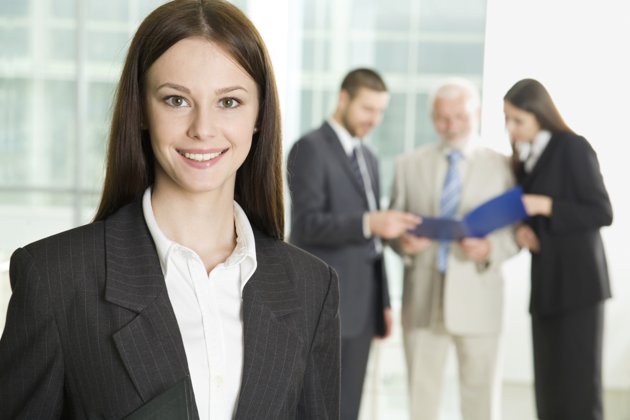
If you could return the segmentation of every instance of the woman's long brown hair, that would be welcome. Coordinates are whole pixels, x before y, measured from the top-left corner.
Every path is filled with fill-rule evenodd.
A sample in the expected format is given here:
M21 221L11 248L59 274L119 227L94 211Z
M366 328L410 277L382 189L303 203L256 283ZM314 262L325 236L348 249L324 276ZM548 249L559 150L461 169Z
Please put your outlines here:
M512 86L504 96L504 100L519 109L533 114L541 128L549 131L553 134L564 133L569 133L574 134L573 130L566 124L559 112L546 88L538 81L534 79L522 79ZM518 156L512 144L512 167L516 173L519 166Z
M139 197L154 180L154 168L155 162L147 130L142 129L143 119L144 78L150 66L169 48L182 39L196 36L203 37L225 49L256 82L260 93L260 106L256 125L258 129L254 136L251 149L246 159L236 174L235 199L245 211L252 225L274 238L283 239L284 223L280 110L273 69L263 40L251 21L237 8L224 0L174 0L156 9L142 22L131 43L122 72L115 99L107 156L106 175L100 203L94 221L103 220L123 206Z

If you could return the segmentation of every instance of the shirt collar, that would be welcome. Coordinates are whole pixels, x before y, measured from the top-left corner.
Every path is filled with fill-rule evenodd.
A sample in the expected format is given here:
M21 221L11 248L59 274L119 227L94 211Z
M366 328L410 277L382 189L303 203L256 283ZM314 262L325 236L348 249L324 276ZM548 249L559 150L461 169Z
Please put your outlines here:
M539 156L544 150L550 140L552 136L551 132L547 130L540 130L534 138L531 145L532 149L531 153L535 156Z
M330 117L327 121L331 126L335 132L345 152L349 156L351 156L355 147L361 144L361 139L351 136L347 129L337 122L334 118Z
M449 145L443 141L440 142L440 151L446 158L450 152L457 149L461 152L463 159L467 159L471 156L474 151L478 146L479 140L477 136L472 136L460 144L463 146L456 148Z
M255 239L252 227L244 211L236 201L234 201L234 215L236 234L236 245L232 253L223 264L227 267L241 264L240 276L241 284L241 293L246 283L256 270L257 266ZM169 258L173 248L177 247L187 248L167 238L158 225L153 212L151 201L151 194L152 188L150 185L144 192L142 203L144 216L147 226L155 244L162 271L165 277L167 275Z

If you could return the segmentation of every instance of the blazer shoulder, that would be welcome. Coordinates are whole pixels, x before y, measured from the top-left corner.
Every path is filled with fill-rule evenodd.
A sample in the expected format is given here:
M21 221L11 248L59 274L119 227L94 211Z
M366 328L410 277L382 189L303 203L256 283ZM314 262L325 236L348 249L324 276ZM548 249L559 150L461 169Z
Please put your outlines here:
M438 153L439 149L439 142L432 142L418 147L412 151L408 153L403 154L396 159L396 164L398 165L405 166L409 165L416 166L424 161L429 160L433 160Z
M256 230L255 229L256 245L260 252L257 252L259 258L264 258L271 255L282 258L283 263L288 272L293 275L313 277L314 276L328 281L334 271L332 267L319 258L300 248L281 240L272 238Z
M554 135L561 147L565 148L569 150L585 150L592 151L593 149L589 141L583 136L571 133L559 133Z
M487 147L480 147L475 150L475 158L483 161L492 164L509 167L510 161L508 156L499 152L494 150Z
M331 266L316 256L292 244L279 240L274 240L274 246L277 247L278 251L289 258L296 270L316 271L323 273L333 269Z
M309 131L303 135L295 142L293 146L303 145L307 144L309 145L318 144L325 139L331 137L336 139L336 134L330 125L326 121L322 125Z
M60 250L67 249L71 250L76 249L84 249L87 241L92 242L104 237L104 225L102 221L98 221L70 229L35 241L22 247L30 254L34 256L51 249Z

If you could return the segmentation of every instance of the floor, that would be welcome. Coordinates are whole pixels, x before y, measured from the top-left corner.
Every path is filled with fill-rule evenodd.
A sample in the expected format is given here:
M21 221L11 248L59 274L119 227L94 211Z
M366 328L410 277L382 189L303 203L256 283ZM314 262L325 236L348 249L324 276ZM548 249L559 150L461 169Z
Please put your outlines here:
M408 420L408 398L407 394L404 357L401 339L395 331L393 337L383 342L377 341L373 344L370 359L359 420ZM504 382L502 389L501 407L503 420L536 420L532 383L508 383ZM459 412L458 389L454 357L451 353L448 364L441 411L442 415L441 420L462 420ZM630 420L630 390L617 390L607 389L604 396L606 420Z

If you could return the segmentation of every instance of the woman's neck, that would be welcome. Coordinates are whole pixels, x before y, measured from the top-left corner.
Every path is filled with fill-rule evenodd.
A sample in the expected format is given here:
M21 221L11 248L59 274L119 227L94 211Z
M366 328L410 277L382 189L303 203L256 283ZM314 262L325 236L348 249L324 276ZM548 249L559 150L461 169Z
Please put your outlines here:
M216 265L226 260L232 252L236 244L236 234L234 220L233 196L217 191L205 193L190 193L182 190L174 191L154 186L151 199L154 215L158 225L167 238L196 252L202 260L208 272L212 270Z

